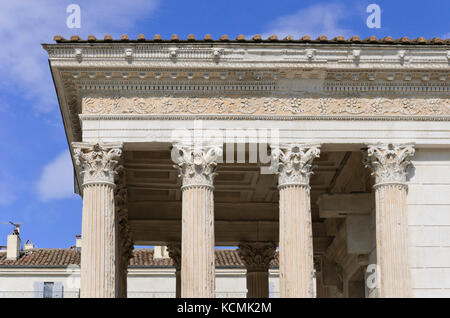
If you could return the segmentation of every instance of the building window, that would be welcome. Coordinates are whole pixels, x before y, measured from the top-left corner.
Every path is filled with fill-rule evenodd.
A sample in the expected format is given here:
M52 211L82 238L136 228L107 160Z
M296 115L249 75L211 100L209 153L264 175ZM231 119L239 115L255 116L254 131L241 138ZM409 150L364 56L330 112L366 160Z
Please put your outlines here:
M54 283L52 282L44 282L43 297L44 298L53 298L53 291Z

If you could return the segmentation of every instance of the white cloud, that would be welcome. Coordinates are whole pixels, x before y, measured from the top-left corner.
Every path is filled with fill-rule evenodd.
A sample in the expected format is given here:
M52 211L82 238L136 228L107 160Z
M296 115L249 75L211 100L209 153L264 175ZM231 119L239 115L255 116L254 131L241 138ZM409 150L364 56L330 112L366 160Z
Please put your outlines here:
M65 151L45 166L37 185L37 192L41 201L48 201L54 199L60 199L69 198L74 196L74 188L73 169L71 157L69 151Z
M0 41L2 45L0 52L0 68L3 74L0 83L3 87L27 98L34 109L39 113L47 113L55 110L56 98L47 60L47 54L41 47L40 43L51 43L54 35L59 34L69 38L72 34L77 34L85 38L90 34L103 37L107 33L117 37L124 33L130 32L135 25L137 20L146 17L156 9L157 0L138 0L128 1L98 0L94 1L82 0L75 1L71 0L15 0L13 1L2 1L0 13ZM66 20L69 14L65 10L70 3L78 3L81 8L81 29L69 29L66 25Z
M345 37L349 37L352 35L352 31L341 26L342 20L348 16L348 11L343 5L336 3L316 4L300 10L292 14L279 17L274 20L267 25L267 31L262 34L263 38L265 38L275 33L280 38L290 35L297 39L304 35L308 35L314 39L321 35L325 35L329 38L332 38L338 35L342 35Z

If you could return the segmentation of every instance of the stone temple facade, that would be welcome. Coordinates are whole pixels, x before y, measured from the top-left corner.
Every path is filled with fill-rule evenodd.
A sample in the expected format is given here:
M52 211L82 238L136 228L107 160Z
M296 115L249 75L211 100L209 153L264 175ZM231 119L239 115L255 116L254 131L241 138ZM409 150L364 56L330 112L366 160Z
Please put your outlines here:
M81 297L124 297L126 293L126 272L133 245L166 245L177 269L177 295L183 297L215 297L215 270L214 251L216 246L239 246L239 252L246 265L248 297L268 297L268 267L278 247L280 297L450 297L450 280L450 48L449 40L353 38L284 39L255 37L249 40L242 36L232 41L226 35L215 41L210 35L198 41L191 34L185 41L174 35L169 41L157 36L150 40L141 35L134 41L125 35L120 39L89 37L86 41L74 35L69 41L57 35L54 44L45 44L75 169L75 189L83 198L81 270Z

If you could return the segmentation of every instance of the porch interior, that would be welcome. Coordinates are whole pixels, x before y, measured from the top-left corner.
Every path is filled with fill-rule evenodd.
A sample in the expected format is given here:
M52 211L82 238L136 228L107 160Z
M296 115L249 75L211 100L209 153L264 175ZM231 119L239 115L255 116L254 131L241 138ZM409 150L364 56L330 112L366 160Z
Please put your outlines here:
M339 232L346 231L346 212L338 208L335 213L329 209L321 209L317 202L322 195L365 194L371 196L373 183L369 170L362 165L362 151L338 151L327 150L326 144L322 149L320 157L314 160L315 169L310 181L311 189L311 205L313 236L313 244L316 272L318 266L321 272L316 278L320 279L321 288L317 289L318 297L342 297L355 295L355 290L362 290L353 283L349 286L350 279L354 282L355 273L362 268L358 267L347 273L348 283L341 272L354 265L338 264L344 262L342 255L338 255L342 245L346 246L348 235ZM125 158L124 163L127 173L128 202L129 218L132 233L136 245L165 245L169 242L181 242L181 183L178 177L178 172L171 159L171 144L153 144L149 146L129 145L125 147ZM237 246L241 242L257 241L262 242L278 242L279 229L278 220L279 216L277 178L276 174L261 174L261 168L270 164L248 163L248 143L245 163L219 163L217 169L218 174L214 182L215 246ZM224 145L224 162L227 155ZM347 196L344 200L353 200ZM328 273L326 277L322 277L323 273ZM236 148L234 152L236 158Z

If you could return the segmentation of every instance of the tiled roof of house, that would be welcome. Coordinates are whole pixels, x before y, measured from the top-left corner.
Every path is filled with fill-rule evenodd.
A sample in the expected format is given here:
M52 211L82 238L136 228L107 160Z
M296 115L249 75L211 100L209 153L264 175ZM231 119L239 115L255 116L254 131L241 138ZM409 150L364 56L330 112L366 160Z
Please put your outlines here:
M80 265L81 254L80 250L74 248L68 249L41 249L37 248L24 251L19 260L6 260L6 253L0 253L0 267L5 266L43 267L48 266L57 266ZM133 252L133 257L130 261L130 266L141 267L172 267L174 262L169 258L153 259L153 249L135 249ZM216 267L244 267L244 264L240 258L236 250L228 249L221 250L216 250ZM278 267L278 260L277 257L271 262L271 267Z
M37 248L28 250L21 251L21 256L16 260L6 260L6 252L0 253L0 266L67 266L73 264L80 265L80 251L73 249L44 249Z
M221 42L252 43L264 42L273 43L312 43L341 44L345 43L352 44L395 44L420 45L424 44L433 45L450 44L450 39L442 39L437 37L429 39L422 37L411 39L404 37L394 39L390 36L379 38L373 36L363 39L356 35L347 39L343 36L339 36L329 39L324 35L319 36L318 38L314 39L307 35L297 38L290 36L280 38L276 35L272 35L264 39L260 35L256 35L251 38L247 38L242 34L233 39L228 37L228 35L223 35L217 39L213 39L210 34L206 34L203 39L196 39L193 34L189 34L186 39L180 39L178 35L174 34L170 39L163 39L158 33L152 38L146 38L143 34L139 34L137 39L131 39L125 34L119 39L114 39L109 35L105 35L103 39L97 39L94 35L89 35L87 39L83 39L75 34L69 40L59 35L54 36L54 40L58 43L142 43L165 42L187 42L191 43L200 42Z

